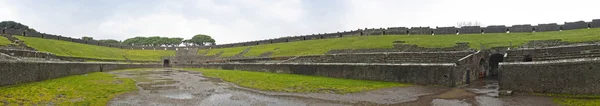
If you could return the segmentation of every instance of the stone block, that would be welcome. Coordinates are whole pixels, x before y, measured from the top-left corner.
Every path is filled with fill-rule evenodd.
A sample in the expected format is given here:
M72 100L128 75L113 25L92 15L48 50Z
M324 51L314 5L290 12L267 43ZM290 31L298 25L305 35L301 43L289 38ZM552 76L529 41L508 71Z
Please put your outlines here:
M451 34L457 34L458 30L456 27L439 27L435 29L435 33L436 35Z
M505 25L500 25L498 26L488 26L484 28L482 29L484 29L484 33L506 33L507 31L507 27L503 26Z
M525 25L513 25L513 26L508 28L511 34L512 33L527 32L533 32L533 27L531 25L527 24Z

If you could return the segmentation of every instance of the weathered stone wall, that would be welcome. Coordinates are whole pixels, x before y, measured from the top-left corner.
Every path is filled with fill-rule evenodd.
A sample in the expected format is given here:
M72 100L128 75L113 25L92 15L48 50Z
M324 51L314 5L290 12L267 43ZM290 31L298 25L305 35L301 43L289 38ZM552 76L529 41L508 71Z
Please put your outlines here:
M531 32L533 31L533 27L531 25L527 24L525 25L513 25L513 26L508 28L511 33L516 32Z
M463 27L462 27L458 29L460 34L481 34L483 32L480 26L465 26Z
M438 34L457 34L458 30L456 27L437 27L434 33L437 35Z
M454 70L456 67L454 63L441 63L419 64L371 64L349 63L306 63L294 64L290 63L280 64L269 64L263 63L259 64L247 63L224 63L222 64L177 64L176 67L210 68L232 70L254 71L291 74L295 74L317 76L321 76L337 78L357 79L362 80L386 81L393 82L411 83L423 85L434 85L455 86L464 81L452 79L455 74Z
M391 52L389 53L362 53L340 54L317 55L313 56L301 56L292 60L286 62L293 63L434 63L447 62L451 63L456 62L461 58L466 56L474 52Z
M559 46L540 48L524 48L514 49L507 51L507 62L512 62L523 61L527 56L531 57L533 61L559 60L561 59L584 58L596 57L600 57L600 45L598 44L583 44L579 45L575 45ZM546 43L558 43L555 41L556 42L548 41L544 42ZM546 45L550 45L552 44L548 44Z
M550 23L548 24L539 24L539 25L535 27L535 31L538 32L554 31L557 31L561 30L559 25L555 23Z
M600 71L597 70L600 69L600 58L595 58L591 59L575 59L562 61L548 62L514 62L500 63L500 75L499 79L500 89L507 90L512 90L520 92L554 93L579 94L600 94L600 76Z
M493 26L488 26L484 28L482 29L484 29L484 33L506 33L507 31L507 27L503 25L497 25Z
M0 49L0 52L11 56L24 57L42 58L57 58L55 54L44 52L33 51L21 50L5 49Z
M36 81L40 81L55 78L73 75L83 74L91 72L97 72L113 70L117 69L136 68L157 68L163 66L160 64L127 64L105 63L58 63L36 62L7 61L0 61L0 78L0 86L5 86L19 84Z

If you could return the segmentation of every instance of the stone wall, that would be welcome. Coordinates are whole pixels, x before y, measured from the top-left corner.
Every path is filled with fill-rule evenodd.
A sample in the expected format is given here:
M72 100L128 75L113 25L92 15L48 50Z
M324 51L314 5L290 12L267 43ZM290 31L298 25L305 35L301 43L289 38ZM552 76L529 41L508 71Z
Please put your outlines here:
M105 63L58 63L36 62L7 61L0 61L0 74L0 86L5 86L19 84L36 81L40 81L55 78L73 75L83 74L93 72L99 72L119 69L134 68L157 68L163 66L160 64L127 64Z
M574 59L559 61L531 62L512 62L500 63L500 75L499 79L500 89L507 90L512 90L520 92L552 93L582 94L600 94L600 76L600 71L597 70L600 69L600 58L590 58L586 59Z
M559 46L540 48L522 48L514 49L506 51L507 55L506 60L508 62L513 62L522 61L529 56L534 61L558 60L562 59L583 58L600 57L600 44L580 44L578 45L571 45ZM550 41L538 42L541 43L555 43L559 42L555 40L554 41Z
M33 51L23 50L5 49L0 49L0 53L3 53L11 56L24 57L41 58L51 59L52 58L57 58L57 56L51 53L43 52Z
M461 58L462 58L474 52L391 52L387 53L362 53L340 54L317 55L309 56L300 56L294 59L286 62L293 63L443 63L445 62L450 63L457 62Z
M350 63L298 63L294 64L290 63L280 64L258 63L224 63L218 64L215 63L211 64L177 64L176 67L210 68L219 69L252 71L277 73L294 74L340 78L364 80L385 81L391 82L412 83L422 85L433 85L456 86L455 84L465 83L463 80L456 80L454 76L463 76L455 72L456 65L453 63L441 63L419 64L372 64Z

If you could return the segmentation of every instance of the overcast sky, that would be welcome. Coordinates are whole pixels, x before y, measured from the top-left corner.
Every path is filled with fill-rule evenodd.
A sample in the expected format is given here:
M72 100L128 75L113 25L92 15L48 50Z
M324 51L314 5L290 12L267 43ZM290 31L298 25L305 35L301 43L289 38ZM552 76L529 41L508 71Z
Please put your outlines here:
M97 39L114 39L121 40L137 36L160 36L190 38L196 34L207 34L212 36L218 44L239 42L272 38L349 30L361 28L398 27L437 26L455 26L457 22L466 21L477 21L485 25L511 25L516 24L563 23L567 21L590 21L594 19L599 19L600 0L0 0L0 20L10 20L19 22L29 26L41 32L73 37L91 36Z

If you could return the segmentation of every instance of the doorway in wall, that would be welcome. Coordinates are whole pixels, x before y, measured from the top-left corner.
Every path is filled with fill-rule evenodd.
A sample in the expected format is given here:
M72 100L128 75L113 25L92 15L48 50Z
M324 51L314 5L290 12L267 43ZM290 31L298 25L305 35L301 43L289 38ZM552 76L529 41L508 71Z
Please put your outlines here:
M504 56L503 54L497 53L496 54L492 54L489 59L489 63L490 69L489 68L490 76L496 76L498 75L498 71L499 63L502 62L503 62Z
M170 67L170 60L168 59L164 59L163 62L163 67Z

